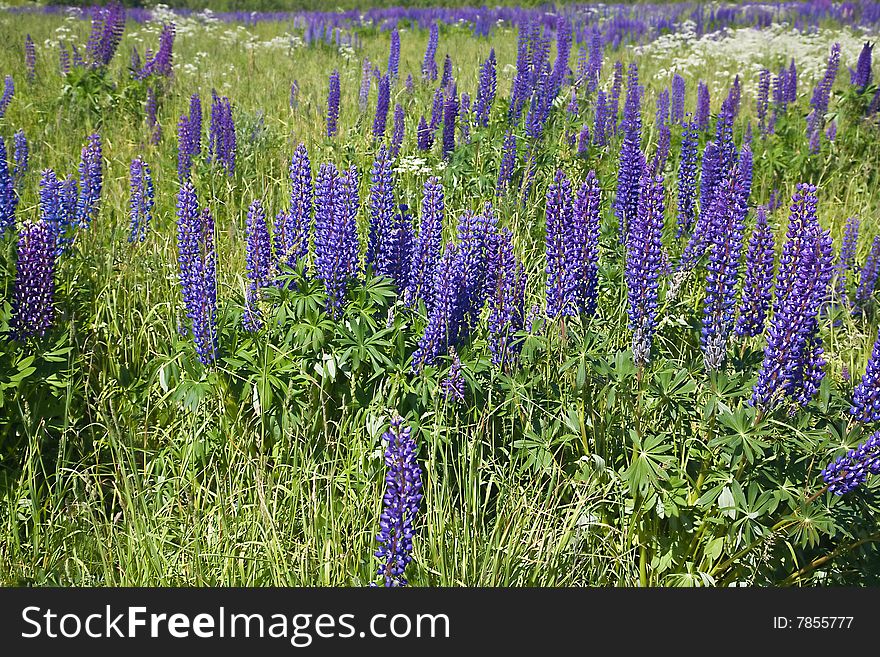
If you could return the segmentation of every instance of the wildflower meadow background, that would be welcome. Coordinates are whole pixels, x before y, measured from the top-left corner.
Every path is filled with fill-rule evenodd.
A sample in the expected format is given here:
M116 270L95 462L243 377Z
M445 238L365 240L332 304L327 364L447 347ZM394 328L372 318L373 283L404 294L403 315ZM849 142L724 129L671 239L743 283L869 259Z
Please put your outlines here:
M373 8L231 12L153 7L0 5L0 581L7 585L696 586L876 585L880 576L880 348L876 286L880 265L880 100L872 51L880 26L880 2L813 2Z

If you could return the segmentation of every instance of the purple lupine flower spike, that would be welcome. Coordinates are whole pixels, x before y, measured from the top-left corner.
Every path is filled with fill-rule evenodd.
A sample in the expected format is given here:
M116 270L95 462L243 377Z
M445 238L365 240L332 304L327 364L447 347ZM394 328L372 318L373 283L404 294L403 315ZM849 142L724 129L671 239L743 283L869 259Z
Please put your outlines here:
M400 52L401 45L399 32L396 27L391 31L390 38L390 42L389 55L387 69L387 74L390 84L395 83L399 76Z
M639 187L638 210L629 224L626 242L626 254L625 277L627 286L629 327L633 331L632 346L633 360L639 368L649 363L653 335L656 328L659 288L663 249L661 238L662 234L664 211L663 176L644 175Z
M821 230L816 215L816 187L806 184L799 184L792 200L787 239L783 249L776 281L776 294L763 360L750 403L762 410L772 410L786 398L804 405L813 397L824 374L824 362L818 320L819 312L827 301L829 285L833 270L832 241L829 232Z
M59 66L62 76L68 75L70 71L70 54L65 44L59 41Z
M880 474L880 432L875 432L867 439L827 466L821 473L824 481L832 494L840 496L851 492L867 481L868 476Z
M15 222L15 213L18 203L18 195L15 188L13 173L9 170L5 140L0 137L0 239L4 236L6 230L14 228Z
M23 130L19 130L14 133L13 140L14 147L13 158L13 168L12 173L14 186L20 189L24 176L27 172L29 167L29 149L27 140Z
M51 328L55 319L54 297L55 293L56 241L54 229L43 218L36 222L26 220L20 228L18 243L15 279L11 299L12 313L9 325L11 338L22 341L31 338L42 338Z
M263 325L261 310L259 306L261 290L270 284L270 271L272 256L268 226L264 209L260 200L256 200L251 203L248 211L246 223L246 273L248 281L248 286L245 297L245 307L242 319L243 328L249 332L257 332Z
M30 34L27 34L25 40L25 56L27 75L27 79L29 83L33 83L36 78L36 73L35 69L36 65L36 59L35 46Z
M341 316L350 282L357 276L357 257L359 252L356 223L357 205L356 182L349 171L341 174L333 164L325 163L319 169L316 184L315 243L315 268L318 278L323 281L327 297L328 312L335 317Z
M376 538L381 547L374 554L381 562L377 573L385 587L398 587L406 585L405 571L412 558L413 521L418 512L422 497L422 471L417 461L417 447L409 426L404 426L401 417L394 417L388 431L383 434L383 440L388 442L385 452L385 463L387 470L385 478L385 492L383 498L383 510L379 522L380 530Z
M523 266L513 253L512 235L508 229L504 229L491 241L489 259L491 267L489 303L490 307L489 322L489 345L492 363L504 371L509 371L517 361L522 347L522 339L517 334L523 329L525 317L524 297L526 280Z
M274 232L276 263L276 268L280 270L284 267L292 268L308 254L312 231L312 215L314 190L310 160L305 145L300 143L292 156L289 169L290 185L290 208L276 224Z
M129 202L131 227L128 241L132 243L145 241L146 233L152 218L152 211L154 203L154 191L150 169L147 163L139 158L134 158L130 165L130 175L129 180L130 198Z
M402 247L401 241L404 236L395 209L392 158L387 148L382 145L372 167L369 208L370 212L370 221L369 240L366 255L366 264L372 267L373 274L387 276L399 286L406 273L401 259Z
M82 150L79 168L79 199L77 205L77 225L87 229L91 223L97 216L99 211L103 182L103 165L102 144L100 134L94 133L88 137L88 143Z
M443 109L443 135L442 152L444 158L449 158L455 147L455 126L459 111L459 101L455 84L453 83L450 90L447 91Z
M436 61L436 55L439 38L439 27L436 22L431 24L429 38L422 66L422 76L424 81L436 81L438 74L438 69Z
M362 72L358 100L359 108L361 112L365 112L367 108L372 81L372 65L369 59L364 58L362 65Z
M706 368L710 370L719 370L725 360L728 341L734 327L736 298L745 215L748 209L748 190L741 169L748 165L742 157L740 163L728 171L715 193L712 206L709 211L709 222L705 239L708 259L703 306L703 319L700 342ZM749 149L746 144L742 152Z
M853 304L853 315L859 315L863 312L875 289L878 276L880 273L880 236L876 236L873 241L867 258L864 265L861 270L859 284L857 288Z
M554 181L548 188L546 204L546 230L545 243L546 265L546 315L551 318L559 316L573 315L577 312L572 293L568 290L566 253L566 249L574 217L571 183L561 170L557 170Z
M199 211L198 202L193 184L187 180L182 183L178 194L177 209L178 223L178 258L183 299L197 356L202 364L209 365L216 360L218 349L216 310L216 256L213 217L207 209Z
M476 125L483 127L488 126L491 108L495 99L497 78L496 69L496 63L494 49L492 49L489 56L483 64L480 70L478 90L475 103L474 116Z
M376 112L373 125L373 136L375 141L380 141L384 139L386 129L390 98L390 79L388 73L380 78L378 85L378 94Z
M608 111L607 115L608 123L605 132L608 136L617 134L618 130L618 123L619 101L622 88L623 72L623 65L621 61L615 62L611 93L608 105Z
M440 258L433 276L433 302L423 334L419 340L417 348L412 357L412 370L419 373L425 365L432 365L441 354L446 352L457 342L463 321L462 290L464 283L464 260L460 255L458 245L449 242Z
M872 65L872 54L873 44L866 42L863 47L858 58L857 67L853 73L851 81L860 91L864 91L873 82Z
M708 87L701 79L698 84L697 107L696 106L695 120L698 130L702 132L706 131L709 127L710 109L710 96Z
M864 423L872 423L880 420L880 331L876 340L864 375L855 389L853 395L853 402L849 413L857 420Z
M853 266L855 261L860 222L858 217L854 216L847 219L845 226L838 262L835 268L835 295L838 302L848 305L847 284L847 273Z
M773 293L773 279L775 259L775 237L772 227L768 224L766 207L758 206L756 223L749 242L746 255L746 273L735 331L738 337L753 337L763 334L767 313L771 304Z
M452 81L453 76L452 71L452 62L451 58L449 54L445 56L441 79L439 87L443 89L447 88Z
M698 138L697 126L695 122L688 120L684 122L684 130L682 135L678 174L677 221L677 237L689 234L696 219L697 158Z
M2 96L0 96L0 118L4 118L5 112L13 97L15 92L14 83L12 76L6 74L4 81L4 88Z
M592 143L599 147L605 146L607 142L606 127L607 129L608 118L607 114L609 110L606 103L606 96L604 91L600 90L597 94L595 109L595 118L592 139Z
M496 188L496 194L501 195L509 188L513 174L516 159L517 149L516 136L512 131L508 131L505 137L502 148L502 156Z
M391 157L395 159L399 156L405 133L405 114L402 105L396 103L393 115L393 129L391 141Z
M636 213L638 206L640 180L642 175L641 162L641 131L640 94L638 82L638 70L636 64L631 63L629 69L626 100L622 127L624 138L620 153L617 189L614 205L614 214L618 218L620 243L625 243L628 225Z
M328 104L326 124L327 128L327 136L332 137L337 134L340 102L340 80L338 70L334 70L329 79Z
M573 281L576 292L575 301L578 311L588 316L595 314L598 303L598 273L600 222L600 203L601 191L595 171L591 170L579 189L575 201L571 251L567 258L570 263L569 267L578 279Z
M147 91L146 106L147 125L150 129L150 142L153 144L158 144L161 137L161 129L157 119L157 98L153 87L148 87Z
M452 364L446 375L441 381L439 385L441 394L446 401L458 404L462 403L465 398L465 382L461 372L461 362L457 353L453 349L452 354Z
M405 300L410 306L419 298L423 298L429 311L432 309L434 301L434 290L433 277L440 255L442 243L442 228L445 209L444 190L438 177L432 177L425 181L421 209L418 238L415 244L410 264Z
M673 78L672 84L671 101L671 115L670 119L672 124L679 125L683 124L685 116L685 101L686 87L684 78L680 74L676 73Z

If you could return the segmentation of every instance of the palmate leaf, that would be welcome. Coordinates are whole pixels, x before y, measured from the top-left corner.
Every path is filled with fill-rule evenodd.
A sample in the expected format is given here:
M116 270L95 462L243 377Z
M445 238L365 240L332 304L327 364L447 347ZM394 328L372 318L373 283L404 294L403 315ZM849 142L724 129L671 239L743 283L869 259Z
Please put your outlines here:
M639 492L644 493L651 490L655 491L660 489L662 483L668 479L670 466L675 462L674 456L668 454L673 448L671 437L666 433L655 434L640 438L632 428L629 433L634 445L634 458L624 473L623 478L632 494Z

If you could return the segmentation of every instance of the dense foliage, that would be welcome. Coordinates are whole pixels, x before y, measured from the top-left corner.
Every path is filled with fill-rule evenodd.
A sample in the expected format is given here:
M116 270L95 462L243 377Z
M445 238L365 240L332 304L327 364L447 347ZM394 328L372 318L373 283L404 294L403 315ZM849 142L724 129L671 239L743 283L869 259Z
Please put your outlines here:
M11 8L0 15L0 70L6 81L0 105L0 582L43 584L628 585L680 586L874 584L879 580L880 356L875 290L880 263L878 90L871 61L880 5L814 2L779 5L657 5L547 8L395 9L364 12L230 15L110 6L85 10Z

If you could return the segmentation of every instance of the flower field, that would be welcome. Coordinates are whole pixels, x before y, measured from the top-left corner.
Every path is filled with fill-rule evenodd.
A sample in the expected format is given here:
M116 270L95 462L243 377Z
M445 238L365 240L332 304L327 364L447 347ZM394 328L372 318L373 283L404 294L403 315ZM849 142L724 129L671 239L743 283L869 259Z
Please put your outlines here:
M47 586L863 586L880 584L880 191L880 94L871 53L880 28L880 3L814 1L758 4L687 3L229 13L168 8L0 6L0 507L0 584Z

